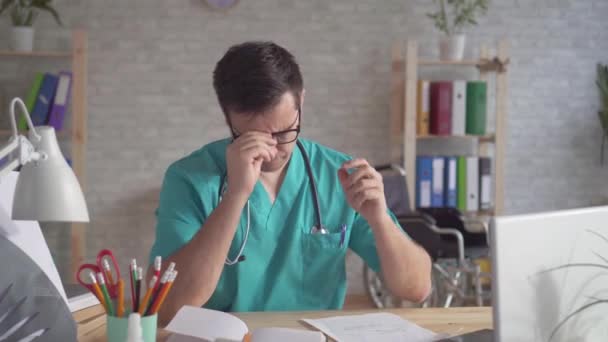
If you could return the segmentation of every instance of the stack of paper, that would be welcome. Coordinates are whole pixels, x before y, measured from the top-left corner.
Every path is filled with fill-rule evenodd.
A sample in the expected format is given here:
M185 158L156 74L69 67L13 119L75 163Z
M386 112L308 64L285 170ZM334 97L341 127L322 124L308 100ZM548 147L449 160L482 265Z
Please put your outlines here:
M399 342L403 341L414 342L427 342L434 341L440 336L413 323L405 320L398 316L390 313L372 313L374 314L353 315L333 317L321 319L302 319L302 321L320 330L333 339L338 342L370 342L374 341L393 342Z

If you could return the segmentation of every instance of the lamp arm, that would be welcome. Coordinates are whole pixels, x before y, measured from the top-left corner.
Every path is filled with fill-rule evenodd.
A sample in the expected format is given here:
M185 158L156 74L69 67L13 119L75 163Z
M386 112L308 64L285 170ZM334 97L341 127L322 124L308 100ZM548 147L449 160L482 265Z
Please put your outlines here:
M25 117L28 125L28 127L36 140L39 141L41 138L36 131L31 119L30 115L24 103L20 98L16 97L11 102L10 109L10 113L11 125L13 133L13 137L17 138L18 132L16 122L15 106L18 104L21 108L22 113Z
M22 112L25 116L33 137L34 139L41 140L41 136L36 131L26 107L22 100L19 98L14 98L11 103L10 112L10 116L13 135L6 146L0 148L0 160L15 151L18 151L18 155L14 158L10 158L8 163L0 167L0 179L7 173L31 161L35 161L47 158L46 154L37 152L33 144L25 137L18 134L15 117L15 107L18 103L21 108Z
M28 139L21 135L20 134L16 139L12 137L8 144L0 149L0 160L15 151L18 151L18 155L13 158L9 158L9 162L7 164L0 166L0 181L6 172L7 173L31 161L37 161L49 157L44 153L37 152L32 144Z
M18 143L18 139L11 138L8 144L0 149L0 160L7 156L12 152L18 149L19 145ZM9 172L15 169L20 166L19 159L16 158L12 160L9 159L9 162L4 165L0 165L0 181L4 176L4 174Z

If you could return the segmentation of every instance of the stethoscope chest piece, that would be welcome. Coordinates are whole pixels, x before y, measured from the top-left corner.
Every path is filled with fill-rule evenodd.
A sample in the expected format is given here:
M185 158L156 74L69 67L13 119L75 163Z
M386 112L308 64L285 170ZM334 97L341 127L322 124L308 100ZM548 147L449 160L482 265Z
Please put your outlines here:
M324 235L329 233L328 232L322 225L318 226L317 227L316 225L311 228L311 234L320 234Z

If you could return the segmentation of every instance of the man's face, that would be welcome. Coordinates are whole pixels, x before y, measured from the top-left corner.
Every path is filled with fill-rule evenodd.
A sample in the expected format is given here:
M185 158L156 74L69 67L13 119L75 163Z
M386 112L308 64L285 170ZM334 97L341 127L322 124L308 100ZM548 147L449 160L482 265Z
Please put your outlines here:
M257 113L253 115L249 113L229 113L229 120L233 135L238 136L250 131L257 131L272 134L274 139L279 143L276 146L278 150L276 157L272 161L263 163L261 169L264 172L270 172L278 170L288 162L296 142L297 133L295 130L299 128L300 114L293 95L287 91L281 98L278 104L271 109L263 113Z

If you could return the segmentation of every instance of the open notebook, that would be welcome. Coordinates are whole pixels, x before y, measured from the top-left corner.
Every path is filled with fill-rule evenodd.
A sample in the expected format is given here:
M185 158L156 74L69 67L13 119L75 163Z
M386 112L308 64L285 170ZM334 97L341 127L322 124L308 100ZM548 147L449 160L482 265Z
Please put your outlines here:
M173 334L167 342L193 342L197 341L220 342L239 342L243 341L258 342L277 342L281 341L298 342L322 342L326 341L325 336L320 332L294 329L280 328L261 328L250 332L246 324L238 318L228 313L190 306L185 306L181 308L173 319L165 329Z
M65 284L64 286L67 297L68 306L71 312L75 312L92 306L100 304L99 300L86 288L79 284Z

